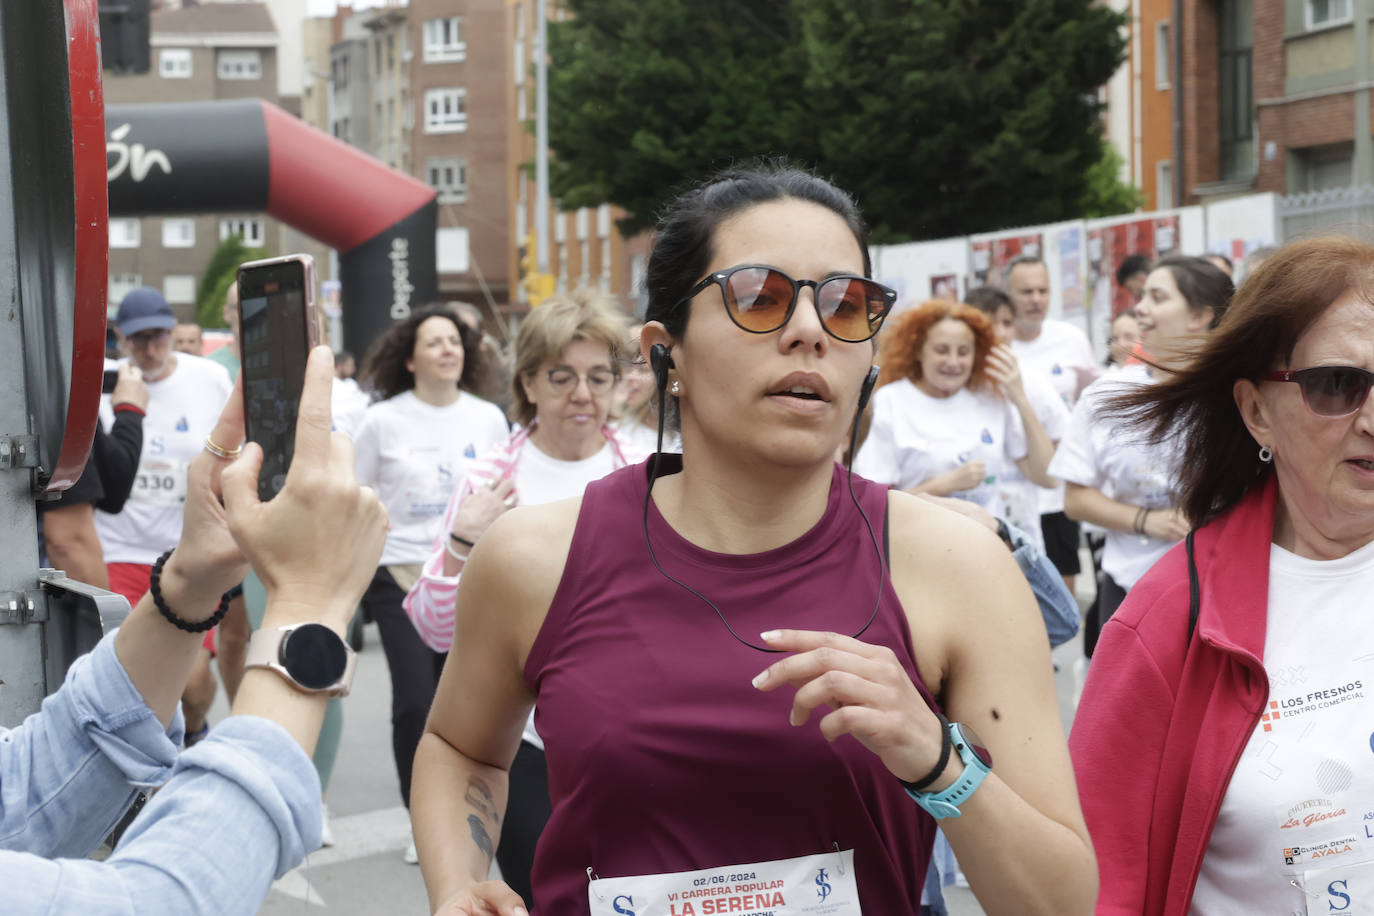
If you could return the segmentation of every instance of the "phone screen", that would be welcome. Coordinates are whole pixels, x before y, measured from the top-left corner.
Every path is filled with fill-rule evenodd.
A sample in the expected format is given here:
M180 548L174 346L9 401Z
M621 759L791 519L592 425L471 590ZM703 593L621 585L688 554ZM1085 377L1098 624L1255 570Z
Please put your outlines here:
M242 269L239 276L241 320L240 339L246 438L259 444L265 454L259 477L260 498L267 501L281 491L293 456L297 414L304 383L305 366L310 345L304 265L297 261L283 261L273 264Z

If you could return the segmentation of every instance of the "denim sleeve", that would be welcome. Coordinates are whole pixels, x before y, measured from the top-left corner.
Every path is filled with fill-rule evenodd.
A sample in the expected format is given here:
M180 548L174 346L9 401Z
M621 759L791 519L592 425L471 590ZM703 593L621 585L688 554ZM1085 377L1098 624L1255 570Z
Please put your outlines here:
M1008 522L1007 526L1013 548L1013 554L1035 597L1045 624L1051 647L1056 647L1070 640L1080 629L1080 613L1076 599L1068 590L1053 563L1030 539L1023 531Z
M171 780L152 799L125 834L116 852L104 863L83 859L47 859L32 855L0 852L0 886L5 888L5 914L93 913L182 916L257 914L273 880L300 862L308 851L319 847L321 823L320 786L312 763L286 731L267 719L235 715L218 724L206 739L181 756Z
M0 729L0 850L24 851L39 856L85 856L95 849L132 802L140 786L159 785L170 776L184 728L180 712L166 732L127 676L114 651L114 633L106 635L92 652L74 662L61 689L44 700L40 711L12 730Z

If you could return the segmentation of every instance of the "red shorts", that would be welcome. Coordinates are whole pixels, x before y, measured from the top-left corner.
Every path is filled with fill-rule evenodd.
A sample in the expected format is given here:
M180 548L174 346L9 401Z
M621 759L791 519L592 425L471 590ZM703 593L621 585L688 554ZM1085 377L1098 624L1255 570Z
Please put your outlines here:
M149 590L152 566L145 564L112 562L106 564L110 585L110 590L125 597L133 608ZM212 656L216 655L214 635L217 628L213 628L205 633L203 646Z

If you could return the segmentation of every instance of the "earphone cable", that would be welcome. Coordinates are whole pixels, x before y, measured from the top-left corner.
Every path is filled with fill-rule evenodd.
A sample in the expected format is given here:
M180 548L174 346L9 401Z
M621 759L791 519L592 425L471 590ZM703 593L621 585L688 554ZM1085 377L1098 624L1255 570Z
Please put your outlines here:
M648 524L649 507L653 486L657 478L663 449L666 412L666 377L658 386L658 410L657 447L652 463L643 506L642 524L645 543L651 560L659 573L706 604L712 609L733 638L747 647L764 653L781 654L787 651L757 644L740 636L716 604L696 589L668 573L657 559L650 538ZM880 609L887 572L886 558L871 521L858 500L854 490L852 468L859 424L866 398L861 397L851 431L849 454L846 464L848 490L851 500L864 522L878 558L880 572L875 603L872 611L863 625L851 638L858 638L866 632L875 620Z

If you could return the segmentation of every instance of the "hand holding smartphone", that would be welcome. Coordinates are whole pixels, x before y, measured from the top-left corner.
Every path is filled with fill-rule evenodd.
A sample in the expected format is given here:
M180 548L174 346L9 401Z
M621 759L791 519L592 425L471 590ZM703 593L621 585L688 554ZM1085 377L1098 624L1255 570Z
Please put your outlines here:
M320 331L315 294L315 269L312 257L302 254L244 263L238 273L241 366L246 438L259 444L265 454L259 478L259 498L265 501L276 495L283 487L294 449L296 419L304 383L306 360L311 349L319 343Z

